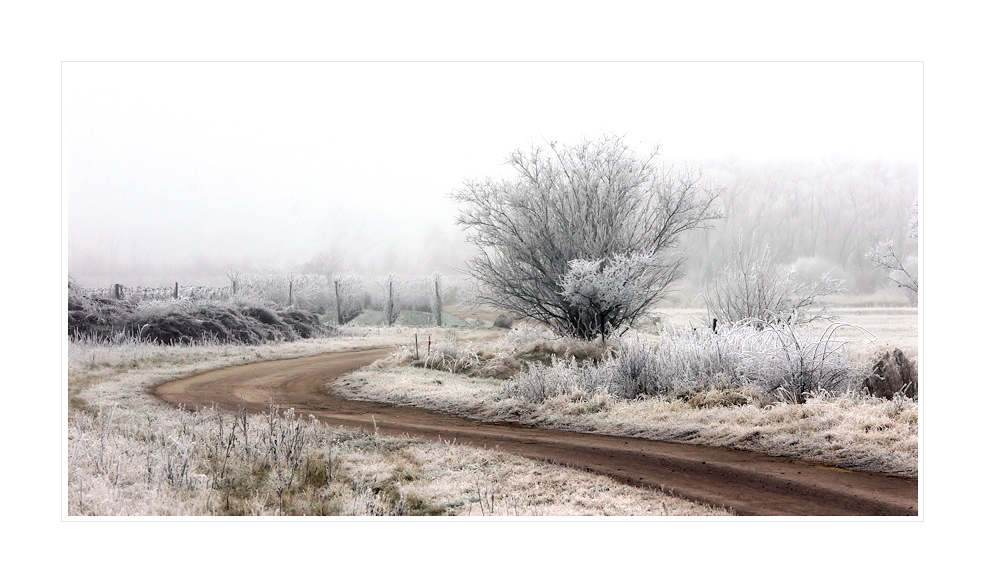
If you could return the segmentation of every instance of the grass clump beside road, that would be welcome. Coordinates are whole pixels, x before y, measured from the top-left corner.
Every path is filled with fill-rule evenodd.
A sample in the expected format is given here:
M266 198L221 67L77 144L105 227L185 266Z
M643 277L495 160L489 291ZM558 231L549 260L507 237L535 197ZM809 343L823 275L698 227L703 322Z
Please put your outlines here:
M381 329L331 337L256 346L203 343L171 346L125 339L119 342L69 341L68 355L67 515L335 515L358 516L444 515L727 515L727 511L616 483L612 479L497 452L451 444L389 437L326 426L272 406L263 416L208 409L194 412L171 408L148 394L149 388L164 381L231 364L389 345L406 332Z
M579 362L599 362L614 354L614 346L604 344L600 341L589 341L559 337L554 334L526 324L522 324L491 340L487 338L463 342L455 335L446 335L429 346L413 348L409 345L403 346L386 361L395 365L404 365L463 374L478 378L510 379L525 369L525 365L533 363L549 364L559 356L573 359Z

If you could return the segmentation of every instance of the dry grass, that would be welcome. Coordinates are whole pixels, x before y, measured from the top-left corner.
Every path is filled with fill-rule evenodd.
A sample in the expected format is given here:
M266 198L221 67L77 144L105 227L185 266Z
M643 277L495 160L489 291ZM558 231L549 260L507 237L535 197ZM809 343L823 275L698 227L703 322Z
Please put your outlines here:
M214 515L218 514L465 515L720 515L724 512L653 492L618 485L606 478L503 454L450 444L390 438L330 428L282 415L248 417L231 439L232 416L172 410L146 394L147 386L218 367L260 360L386 346L402 347L390 359L345 377L338 390L353 397L416 406L480 419L513 421L563 429L726 446L911 477L917 474L918 404L901 396L889 401L852 394L812 398L800 405L766 400L753 387L725 385L634 400L572 387L532 402L505 393L502 381L530 363L567 355L591 364L606 356L598 347L576 345L522 324L508 334L496 329L374 328L343 326L336 337L255 346L202 344L164 346L131 341L69 343L68 475L67 512L71 515ZM916 311L908 308L883 310L854 308L848 318L881 338L859 357L868 360L885 345L900 345L910 357L916 353ZM698 326L703 310L676 310L638 332L641 340L653 339L664 326L682 318ZM300 452L289 460L270 447L276 431L304 442ZM431 336L434 368L412 367L414 334L423 353ZM460 364L478 361L478 367L466 368Z
M223 415L211 410L192 412L170 408L148 395L147 388L163 381L227 365L267 359L382 346L406 340L407 330L351 330L348 336L257 346L202 345L164 346L129 341L120 343L69 342L69 376L67 513L72 516L89 515L460 515L540 516L569 515L728 515L726 511L696 504L661 493L619 485L608 478L495 452L452 444L386 437L326 427L316 422L296 418L291 411L271 411L266 415ZM416 373L435 374L431 371L404 369Z
M388 364L413 366L464 374L475 377L486 378L509 379L524 370L524 364L535 363L549 364L557 358L574 359L578 362L600 362L613 354L616 345L570 338L563 338L541 328L525 324L521 324L505 333L492 333L473 330L470 334L445 333L441 339L424 348L405 345L387 359Z
M918 309L914 307L864 307L840 305L833 301L828 315L840 321L848 322L862 329L875 338L868 349L872 352L890 350L895 347L901 348L909 357L914 358L918 353ZM707 326L708 313L706 309L700 308L674 308L655 311L645 325L640 327L639 332L646 333L656 332L665 327L688 327L701 328ZM853 331L846 329L844 333L846 338L865 341L869 336L859 331Z

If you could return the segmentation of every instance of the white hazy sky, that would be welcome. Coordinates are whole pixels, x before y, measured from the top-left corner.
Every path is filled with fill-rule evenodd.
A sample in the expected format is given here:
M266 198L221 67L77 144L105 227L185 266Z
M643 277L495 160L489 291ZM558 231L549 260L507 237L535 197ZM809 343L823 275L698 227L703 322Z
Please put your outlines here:
M348 256L355 262L361 253L402 272L438 256L460 237L453 223L455 208L445 195L467 179L504 172L503 159L512 150L543 138L565 142L604 132L624 133L629 144L660 143L663 154L672 159L704 159L731 156L753 160L824 157L834 155L919 161L922 148L922 66L918 63L64 63L63 68L63 155L70 275L81 256L103 256L126 270L187 265L205 259L221 264L260 263L272 267L305 260L342 242L353 243Z

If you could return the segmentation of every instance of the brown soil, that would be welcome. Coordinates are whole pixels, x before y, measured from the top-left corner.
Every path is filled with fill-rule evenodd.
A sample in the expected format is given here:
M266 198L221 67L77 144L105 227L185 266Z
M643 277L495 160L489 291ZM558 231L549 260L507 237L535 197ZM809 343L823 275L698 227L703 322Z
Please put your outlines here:
M236 411L243 403L250 412L267 411L270 399L281 408L293 407L302 416L312 415L327 424L485 447L604 474L630 485L664 490L695 501L731 508L739 515L834 516L917 515L917 481L868 472L851 471L798 460L731 449L544 429L511 424L482 422L422 410L417 408L343 399L327 390L332 380L387 355L390 348L364 351L333 353L293 359L261 362L216 370L160 385L152 392L170 404L195 408L215 405L227 411Z

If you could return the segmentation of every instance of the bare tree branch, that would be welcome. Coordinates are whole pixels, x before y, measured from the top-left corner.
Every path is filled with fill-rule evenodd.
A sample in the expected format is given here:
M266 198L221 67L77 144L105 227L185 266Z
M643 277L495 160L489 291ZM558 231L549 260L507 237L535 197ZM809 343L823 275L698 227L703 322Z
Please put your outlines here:
M899 287L904 289L912 302L916 304L918 296L918 263L915 257L904 258L897 249L892 239L881 242L873 249L867 253L866 257L877 267L885 271L888 278ZM908 226L910 237L918 241L918 217L919 213L918 204L914 203L911 208Z

